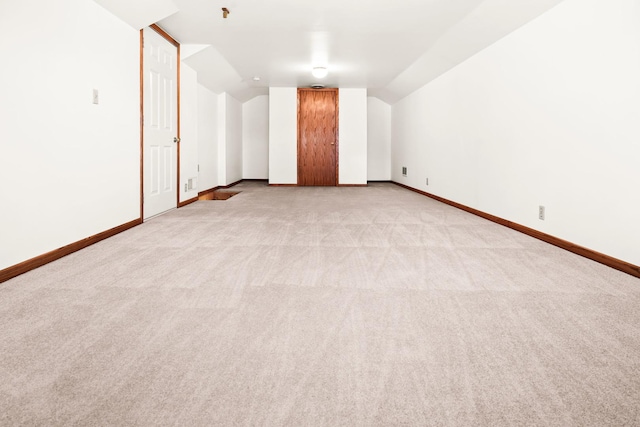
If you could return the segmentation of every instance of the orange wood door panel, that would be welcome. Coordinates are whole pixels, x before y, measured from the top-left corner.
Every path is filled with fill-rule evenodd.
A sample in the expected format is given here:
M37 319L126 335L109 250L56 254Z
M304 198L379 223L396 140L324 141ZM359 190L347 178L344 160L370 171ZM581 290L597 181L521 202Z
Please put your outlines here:
M338 181L337 173L338 145L338 89L315 90L311 89L298 89L298 185L305 186L335 186Z

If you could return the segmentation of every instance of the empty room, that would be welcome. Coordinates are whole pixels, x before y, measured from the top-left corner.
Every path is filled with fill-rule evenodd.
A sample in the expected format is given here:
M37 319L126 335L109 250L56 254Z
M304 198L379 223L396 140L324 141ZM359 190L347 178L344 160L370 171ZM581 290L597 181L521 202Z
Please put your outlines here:
M0 5L0 136L0 425L391 426L640 426L640 0L326 0L321 2L278 0L1 0Z

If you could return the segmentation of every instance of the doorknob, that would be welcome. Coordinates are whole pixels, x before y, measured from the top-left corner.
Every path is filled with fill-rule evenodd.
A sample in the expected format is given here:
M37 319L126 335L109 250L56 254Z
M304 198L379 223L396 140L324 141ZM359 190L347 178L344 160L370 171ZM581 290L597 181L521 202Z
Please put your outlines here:
M180 142L180 138L178 137L174 137L173 141L174 143L178 143Z

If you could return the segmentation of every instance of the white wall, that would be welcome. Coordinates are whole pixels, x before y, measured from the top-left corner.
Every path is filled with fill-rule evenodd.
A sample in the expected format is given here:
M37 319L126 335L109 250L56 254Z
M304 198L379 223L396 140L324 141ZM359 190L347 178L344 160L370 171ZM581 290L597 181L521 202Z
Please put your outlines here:
M180 120L180 186L178 190L181 202L198 196L198 192L197 184L198 178L198 92L197 73L192 68L181 62L180 79L180 105L181 109ZM193 188L190 190L185 190L185 184L187 184L189 179L193 180Z
M640 9L636 0L567 0L558 6L396 104L392 112L392 175L394 180L447 198L637 265L640 261L640 190L640 143L640 78ZM538 205L546 205L546 221L537 220ZM408 177L402 178L399 168L408 166ZM424 185L427 176L431 185Z
M271 87L269 93L269 184L297 184L297 88L281 88Z
M94 2L83 0L3 0L0 4L0 49L3 65L0 69L0 128L2 154L0 158L0 270L131 221L140 218L139 33ZM92 104L92 91L99 89L99 105Z
M242 127L243 151L242 155L243 161L243 179L268 179L269 173L269 100L268 95L264 95L253 98L242 105L243 111Z
M218 130L219 126L218 121L218 95L201 85L198 85L197 90L198 109L197 113L198 121L198 156L199 174L198 191L202 191L211 189L219 185L218 174Z
M223 93L218 96L218 170L218 185L223 186L231 184L242 179L242 104L227 93Z
M226 93L216 94L199 84L198 91L198 161L200 169L198 191L204 191L219 186L223 186L242 180L242 104Z
M226 185L242 180L242 104L230 95L225 93L224 95L226 106L226 131L225 135L226 141L226 179L224 184Z
M367 184L367 90L363 88L340 88L339 93L339 184Z
M367 101L367 179L370 181L387 181L391 179L391 106L378 98L368 96Z
M227 185L227 138L227 94L225 93L218 94L217 103L218 143L218 150L217 154L218 160L217 168L218 174L217 173L218 185L222 186Z

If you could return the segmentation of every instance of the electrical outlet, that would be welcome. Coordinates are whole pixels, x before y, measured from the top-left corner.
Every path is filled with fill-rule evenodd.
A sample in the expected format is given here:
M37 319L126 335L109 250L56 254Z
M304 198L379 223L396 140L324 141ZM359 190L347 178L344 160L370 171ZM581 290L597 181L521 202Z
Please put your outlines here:
M403 166L402 169L402 174L403 176L407 176L407 167Z
M538 215L540 220L545 220L545 207L541 205L539 207L539 215Z
M429 180L430 179L426 178L426 183L427 187L429 184Z
M99 104L99 93L98 89L93 89L93 104Z
M184 185L184 191L187 192L188 190L188 185L186 182Z

